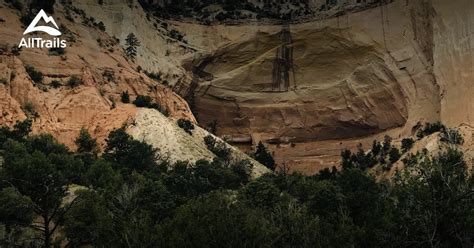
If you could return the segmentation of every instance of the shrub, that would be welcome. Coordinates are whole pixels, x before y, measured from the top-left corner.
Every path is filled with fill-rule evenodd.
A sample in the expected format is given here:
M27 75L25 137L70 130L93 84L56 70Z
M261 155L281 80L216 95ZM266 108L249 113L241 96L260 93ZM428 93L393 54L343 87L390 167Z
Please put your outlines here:
M115 71L114 71L110 69L106 69L102 74L102 75L107 81L111 82L115 82Z
M56 0L43 0L39 1L32 1L29 6L30 10L33 9L38 10L42 9L46 12L52 14L54 13L54 5Z
M373 142L371 152L373 156L377 156L379 155L382 148L381 144L379 144L381 143L375 140L373 140Z
M383 154L387 154L389 151L391 147L392 138L390 136L386 135L385 137L384 135L384 141L382 145L382 148Z
M392 164L396 162L400 159L401 155L399 150L395 147L392 147L389 152L389 160L391 164L392 162Z
M158 71L157 73L145 71L144 73L150 78L156 81L160 81L161 79L161 75Z
M178 126L184 130L186 132L191 135L192 135L192 131L193 131L195 127L194 126L189 120L185 119L179 119L177 122Z
M163 115L168 116L169 114L168 110L160 105L160 104L152 102L152 98L149 96L138 95L136 99L133 102L134 105L138 107L143 107L155 109L162 113Z
M72 75L68 81L68 85L72 88L74 88L83 83L82 79L78 77L75 75L73 75L73 77Z
M156 103L152 103L149 108L152 108L157 110L163 114L163 115L168 116L169 116L169 114L168 110L164 107L163 108L160 104Z
M432 134L438 132L440 132L446 129L446 128L441 122L437 122L435 123L425 123L425 126L417 132L417 137L420 139L424 137Z
M80 131L79 135L74 141L77 147L77 152L82 153L91 153L96 154L98 151L98 145L96 139L93 139L89 132L83 127Z
M60 87L61 87L61 82L57 80L53 80L51 83L51 86L56 89Z
M461 134L459 129L455 128L445 128L440 134L440 139L442 142L446 142L450 144L459 145L463 144L464 143L464 139L462 134Z
M35 69L34 67L30 66L26 66L26 71L32 80L36 83L42 83L43 79L43 74Z
M21 54L22 48L15 46L14 45L11 49L11 53L16 56L19 56Z
M211 133L215 135L217 132L217 127L218 125L217 120L214 120L210 122L207 125L207 130Z
M4 85L8 84L8 83L7 79L3 78L0 78L0 84L4 84Z
M152 98L149 96L138 95L134 101L133 102L134 105L138 107L145 107L149 108L152 102Z
M50 48L49 51L49 55L52 56L60 56L65 54L65 49L60 47L56 48Z
M130 103L130 97L128 91L125 91L121 93L121 99L122 103Z
M32 22L33 18L33 14L30 12L28 14L22 15L20 18L20 22L24 25L22 26L26 27Z
M100 30L104 32L106 31L106 28L103 22L101 20L100 22L95 24L98 28Z
M23 3L19 0L6 0L6 2L11 4L12 7L20 11L24 10L23 9Z
M223 160L228 161L230 160L231 150L226 146L224 142L218 141L212 136L208 135L204 137L204 141L208 149L209 150L214 153L217 157Z
M401 143L402 152L404 153L411 149L413 147L414 141L412 138L404 138Z
M33 103L28 101L22 107L22 109L28 117L33 119L39 117L39 113L37 112L35 107Z

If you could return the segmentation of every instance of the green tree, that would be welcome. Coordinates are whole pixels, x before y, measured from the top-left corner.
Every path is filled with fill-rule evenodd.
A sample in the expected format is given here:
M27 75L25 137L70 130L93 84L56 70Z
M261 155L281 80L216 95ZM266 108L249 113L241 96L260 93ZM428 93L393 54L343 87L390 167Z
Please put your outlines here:
M411 149L413 147L414 141L412 138L404 138L401 142L401 144L402 152L405 153Z
M375 140L373 142L371 151L374 157L379 155L382 148L381 143Z
M121 93L121 99L122 103L130 103L130 97L128 91L125 91Z
M178 208L174 217L160 226L158 234L161 246L176 247L270 247L273 241L277 239L279 230L273 226L264 216L260 210L250 208L238 202L234 201L232 195L226 192L218 191L204 197L192 200L186 204Z
M133 104L137 106L138 107L145 107L149 108L151 106L152 102L152 98L149 96L138 95L134 101L133 100Z
M231 157L231 152L230 148L227 147L225 143L216 139L211 135L208 135L204 137L204 141L208 149L209 150L215 154L218 158L224 161L230 161Z
M43 81L43 74L39 71L37 71L34 67L30 66L25 66L26 72L27 72L31 79L32 80L36 83L42 83Z
M213 120L206 125L207 128L206 129L212 134L216 135L218 126L218 123L216 119Z
M448 150L432 157L425 153L419 154L417 159L406 165L406 169L397 175L393 189L393 202L395 218L393 236L398 238L392 241L394 247L405 247L416 243L418 247L471 247L474 231L472 205L474 201L474 186L472 176L468 174L466 162L464 161L462 152L449 148Z
M92 154L97 155L98 151L98 145L96 139L93 139L88 131L83 126L80 131L79 136L75 139L75 143L77 147L77 152L80 153L88 153Z
M464 143L464 139L459 129L455 128L446 128L442 130L440 134L440 140L447 143L455 145L461 145Z
M140 42L134 33L130 33L125 40L126 42L126 47L125 51L126 55L130 60L135 61L135 59L137 55L137 49L140 45Z
M69 240L68 246L73 247L78 247L92 245L95 247L105 247L110 245L110 241L114 236L112 225L113 223L112 216L107 207L107 202L102 196L95 192L90 190L80 190L74 193L79 197L76 203L65 216L63 231Z
M395 147L392 147L389 152L389 160L391 164L392 162L392 164L396 162L400 159L401 155L399 150Z
M32 129L32 120L30 119L25 119L25 120L20 122L18 121L17 121L11 134L12 136L10 137L17 140L21 140L27 137L27 135L31 133Z
M255 159L259 162L264 165L271 170L275 170L276 166L275 162L272 156L267 150L267 149L261 141L260 141L257 146L256 150L254 154Z
M55 144L46 143L42 150L38 150L36 145L42 142L31 142L27 145L30 151L22 144L16 141L10 140L4 143L3 148L5 152L5 163L3 169L4 176L6 181L17 189L20 194L31 198L33 212L38 215L41 221L34 223L30 226L42 233L42 238L45 247L50 247L52 238L63 220L64 213L66 213L71 205L73 205L74 199L71 203L64 205L62 201L67 192L66 189L67 181L65 176L58 168L54 161L53 155L59 155L52 153L44 153L50 150L55 151ZM62 154L64 157L69 155Z
M192 135L192 131L194 130L194 126L192 122L186 119L179 119L177 122L178 126L184 130L187 133L191 135Z
M107 144L104 153L104 158L112 163L119 170L126 175L130 175L132 171L142 172L154 170L159 167L157 163L158 157L157 150L150 145L133 139L129 134L127 134L124 128L114 130L110 133L107 139Z
M21 232L21 228L30 226L33 221L34 216L33 207L32 203L30 198L21 194L18 190L10 186L11 187L6 187L0 190L0 223L3 223L5 226L5 239L4 241L0 235L0 246L6 246L17 243L19 239L16 234Z

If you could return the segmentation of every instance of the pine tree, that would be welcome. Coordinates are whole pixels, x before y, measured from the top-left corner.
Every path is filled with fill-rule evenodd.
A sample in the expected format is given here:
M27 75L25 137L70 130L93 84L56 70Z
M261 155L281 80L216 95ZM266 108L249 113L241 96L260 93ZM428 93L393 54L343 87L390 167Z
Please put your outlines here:
M127 46L125 50L126 56L134 62L137 54L137 48L141 45L140 42L136 36L132 33L131 33L127 36L126 41L126 46Z
M268 168L272 170L275 170L275 162L272 156L267 150L265 146L264 146L262 142L259 142L256 151L254 155L256 160L264 165Z
M93 139L92 137L87 130L83 127L84 128L81 128L79 136L76 138L75 143L77 147L77 152L82 153L88 153L97 154L98 152L98 147L96 139Z

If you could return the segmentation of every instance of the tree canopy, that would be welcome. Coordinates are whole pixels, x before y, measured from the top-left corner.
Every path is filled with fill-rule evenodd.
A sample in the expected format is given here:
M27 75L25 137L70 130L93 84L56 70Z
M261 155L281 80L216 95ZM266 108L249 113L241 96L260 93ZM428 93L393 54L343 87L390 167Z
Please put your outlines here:
M474 237L474 179L461 152L451 147L437 154L429 154L425 151L414 154L406 154L404 170L398 171L392 181L378 181L369 172L372 159L378 161L385 155L387 164L393 147L388 137L382 145L375 141L371 152L365 153L360 146L356 153L346 151L342 153L342 169L324 170L313 177L276 171L251 180L251 163L233 158L226 145L212 136L205 137L205 142L216 157L213 161L199 160L195 162L181 161L171 164L149 145L134 139L122 128L115 130L108 136L104 153L96 156L82 156L95 150L96 141L83 129L76 140L78 151L71 151L48 134L30 135L31 121L20 122L12 129L0 128L1 155L4 160L0 172L0 247L51 247L65 244L69 247L316 247L471 247ZM264 155L263 143L257 151Z

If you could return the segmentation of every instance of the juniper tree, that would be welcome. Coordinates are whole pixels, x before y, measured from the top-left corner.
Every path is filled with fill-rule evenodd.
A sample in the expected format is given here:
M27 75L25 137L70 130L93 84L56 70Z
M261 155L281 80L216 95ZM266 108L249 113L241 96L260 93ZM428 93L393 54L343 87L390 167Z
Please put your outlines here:
M130 33L125 40L126 42L126 47L125 52L127 57L133 61L135 61L135 60L137 53L137 48L141 45L140 42L136 36L132 33Z
M265 146L264 146L262 142L259 142L255 153L254 156L256 160L264 165L268 168L272 170L275 170L275 162L272 156L267 150Z

